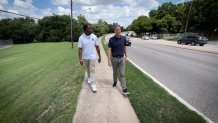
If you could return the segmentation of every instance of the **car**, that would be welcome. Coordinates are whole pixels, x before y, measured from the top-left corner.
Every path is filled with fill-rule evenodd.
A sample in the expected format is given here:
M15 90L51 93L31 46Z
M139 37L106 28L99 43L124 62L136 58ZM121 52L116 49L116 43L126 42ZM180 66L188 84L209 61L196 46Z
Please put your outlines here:
M127 36L128 36L128 32L124 35Z
M201 46L205 46L203 45L207 44L208 41L206 37L205 38L203 37L202 39L202 36L197 36L191 35L189 36L185 36L185 37L178 40L177 42L178 44L182 44L183 43L187 45L190 44L193 46L196 46L194 45L198 44Z
M142 39L147 40L149 40L149 37L144 35L143 37L142 35Z
M132 37L136 37L137 36L136 33L132 33L129 35L128 36Z
M149 38L156 40L157 38L157 36L155 35L153 35Z
M204 36L202 36L202 38L203 40L208 41L208 40L209 39Z
M126 36L125 35L126 39L126 46L131 46L131 42L130 37Z

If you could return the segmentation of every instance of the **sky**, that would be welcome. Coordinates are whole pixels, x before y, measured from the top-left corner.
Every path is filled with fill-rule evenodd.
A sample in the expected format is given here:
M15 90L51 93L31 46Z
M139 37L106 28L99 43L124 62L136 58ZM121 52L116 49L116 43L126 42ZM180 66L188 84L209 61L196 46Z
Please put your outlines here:
M171 2L175 4L180 3L185 1L187 0L73 0L73 17L75 18L80 15L81 15L85 16L89 23L97 23L98 20L101 19L111 24L114 23L118 23L123 26L126 27L130 24L131 24L133 20L142 15L148 16L150 10L157 9L158 6L165 2ZM70 5L70 0L0 0L0 10L4 10L20 14L31 16L31 17L42 18L45 16L49 16L54 14L61 15L70 15L71 10ZM18 17L18 16L10 14L0 12L0 19L3 18L9 18Z

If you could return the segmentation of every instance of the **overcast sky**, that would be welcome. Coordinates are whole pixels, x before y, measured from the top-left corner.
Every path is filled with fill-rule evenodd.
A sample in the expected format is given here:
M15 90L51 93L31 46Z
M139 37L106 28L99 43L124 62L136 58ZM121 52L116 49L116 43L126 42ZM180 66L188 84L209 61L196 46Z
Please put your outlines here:
M87 20L91 23L96 23L98 19L102 19L110 23L116 22L125 27L126 27L135 19L140 15L144 15L148 16L149 11L156 8L163 3L166 2L180 3L186 1L184 0L73 0L73 10L74 17L76 17L81 14L85 16ZM41 18L44 16L48 16L54 14L62 15L65 14L70 15L70 0L0 0L0 9L9 11L34 17ZM15 17L15 15L8 14L0 12L0 18L9 17Z

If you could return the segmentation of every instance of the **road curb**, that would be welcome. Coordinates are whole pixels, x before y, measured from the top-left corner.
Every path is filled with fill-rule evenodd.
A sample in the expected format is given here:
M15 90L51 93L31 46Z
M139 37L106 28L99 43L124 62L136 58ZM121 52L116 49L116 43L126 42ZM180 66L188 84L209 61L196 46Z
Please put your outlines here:
M207 117L195 108L180 97L172 91L169 89L159 81L151 75L136 64L131 60L128 58L128 61L131 63L142 72L148 76L156 83L166 90L169 94L173 96L179 101L191 110L195 112L201 116L209 123L215 123Z

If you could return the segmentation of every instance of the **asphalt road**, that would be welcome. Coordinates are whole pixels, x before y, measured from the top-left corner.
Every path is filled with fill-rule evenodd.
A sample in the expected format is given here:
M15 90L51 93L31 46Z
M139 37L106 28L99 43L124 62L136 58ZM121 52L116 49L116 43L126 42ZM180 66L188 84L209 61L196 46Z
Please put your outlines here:
M184 49L156 44L151 43L153 40L142 40L138 38L131 38L132 46L128 48L128 57L135 63L162 83L163 84L194 107L213 121L218 122L218 54L214 54L210 53L195 51L188 49ZM106 37L106 41L107 39L112 36L110 35Z

